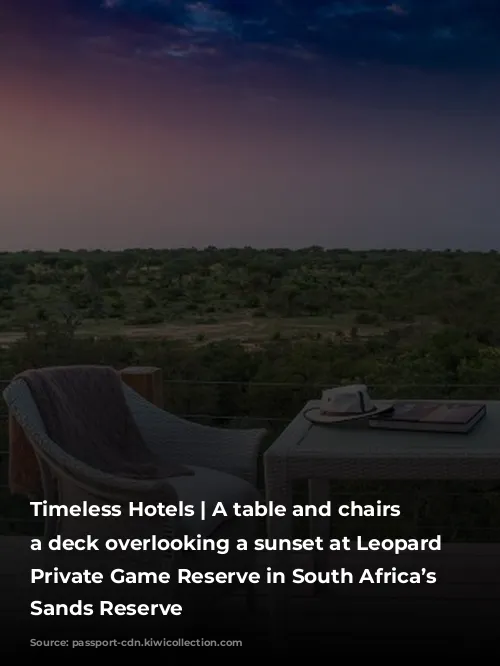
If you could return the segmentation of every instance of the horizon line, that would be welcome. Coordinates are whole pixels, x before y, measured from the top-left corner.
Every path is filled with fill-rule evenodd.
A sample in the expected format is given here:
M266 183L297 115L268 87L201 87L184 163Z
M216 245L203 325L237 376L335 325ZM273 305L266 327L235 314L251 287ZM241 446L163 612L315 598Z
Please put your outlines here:
M0 256L22 254L40 254L44 255L63 254L112 254L134 252L149 252L153 253L186 251L193 252L228 252L233 251L242 252L246 251L263 252L284 252L288 253L305 252L347 252L355 254L364 253L400 253L443 254L498 254L499 250L494 248L481 250L474 249L450 248L437 249L433 248L382 247L378 248L370 248L330 247L312 244L295 248L282 246L257 247L248 245L236 246L221 246L209 245L201 247L191 246L182 246L160 247L141 246L120 248L82 248L32 249L0 250Z

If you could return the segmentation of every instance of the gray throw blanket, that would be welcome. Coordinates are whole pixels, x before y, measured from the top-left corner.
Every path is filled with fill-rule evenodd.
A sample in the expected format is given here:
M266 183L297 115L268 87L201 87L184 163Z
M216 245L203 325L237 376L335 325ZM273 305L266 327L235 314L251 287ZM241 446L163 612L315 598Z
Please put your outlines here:
M143 439L126 402L120 375L112 368L97 366L69 366L28 370L19 375L28 385L49 437L68 454L95 469L118 476L133 478L153 479L192 474L190 470L176 464L170 464L158 459L148 448Z

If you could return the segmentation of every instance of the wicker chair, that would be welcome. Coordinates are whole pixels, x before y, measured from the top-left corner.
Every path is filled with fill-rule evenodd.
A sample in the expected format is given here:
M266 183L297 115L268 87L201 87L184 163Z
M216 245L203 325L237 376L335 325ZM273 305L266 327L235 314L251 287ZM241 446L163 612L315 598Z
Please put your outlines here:
M128 505L129 501L177 505L181 502L198 506L203 499L207 506L206 519L177 517L130 518L128 512L122 512L122 517L109 518L91 517L49 517L45 519L45 542L59 534L65 538L77 538L88 535L105 538L147 538L154 534L159 538L170 539L184 535L214 538L254 538L255 521L227 516L211 516L210 508L220 501L228 509L235 503L253 503L261 498L256 488L257 458L265 429L239 430L214 428L193 423L177 417L151 404L126 385L124 391L128 405L148 447L159 456L191 468L195 475L172 477L162 480L142 480L118 477L92 468L71 456L49 438L27 384L21 379L16 379L2 392L10 413L23 429L35 451L40 467L45 498L49 504L80 505L85 501L92 505ZM198 571L243 570L251 570L253 556L251 547L247 552L229 554L222 557L214 553L158 553L156 566L173 574L180 566ZM210 597L226 586L210 585ZM117 555L113 551L111 566L116 567ZM131 566L130 554L126 565ZM167 595L175 588L172 584Z

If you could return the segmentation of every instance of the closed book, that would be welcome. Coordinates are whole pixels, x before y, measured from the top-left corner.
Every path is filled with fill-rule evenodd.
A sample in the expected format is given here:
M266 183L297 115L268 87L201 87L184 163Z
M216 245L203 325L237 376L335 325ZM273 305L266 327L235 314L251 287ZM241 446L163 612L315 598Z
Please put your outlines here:
M421 401L419 402L397 402L389 413L381 415L370 420L370 427L385 429L396 429L412 431L425 431L459 433L467 433L486 415L486 405L482 403L470 403Z

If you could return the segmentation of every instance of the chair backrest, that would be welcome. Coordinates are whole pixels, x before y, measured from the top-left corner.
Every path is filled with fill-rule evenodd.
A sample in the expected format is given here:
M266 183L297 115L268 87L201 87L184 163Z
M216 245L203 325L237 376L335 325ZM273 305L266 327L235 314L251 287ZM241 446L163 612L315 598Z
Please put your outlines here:
M3 391L3 396L10 413L14 415L17 421L30 439L38 441L48 439L47 432L41 416L27 383L21 379L16 379L9 384ZM125 384L123 385L126 401L135 419L135 413L137 410L136 402L139 402L139 409L144 401L136 392ZM52 442L51 448L57 445Z
M151 518L131 517L128 510L128 501L142 501L146 504L178 504L178 498L172 486L164 481L152 481L118 478L91 468L67 454L49 438L38 409L26 383L21 380L14 380L5 390L3 395L12 415L23 429L35 452L40 468L45 498L49 505L62 505L63 516L50 511L44 521L44 567L51 567L56 565L63 569L81 570L86 568L106 574L118 566L122 566L126 571L134 569L149 571L174 571L183 553L170 550L118 552L107 550L103 544L108 539L150 539L153 534L160 539L172 540L179 533L179 518L159 515ZM52 551L47 547L50 540L57 536L73 539L86 539L88 535L98 539L99 548L98 552L86 551ZM110 517L103 512L102 516L82 515L78 516L64 515L65 507L85 505L99 507L119 506L122 515ZM163 585L147 586L147 598L165 603L165 598L175 594L175 584L166 592ZM139 602L144 602L145 592L142 586L135 586L136 590L125 591L123 601L137 601L132 595L140 596ZM110 596L116 593L116 586L102 584ZM88 591L82 591L82 599L93 594L90 586Z
M23 429L31 444L39 462L45 498L50 503L59 503L65 505L80 505L84 502L99 506L112 504L123 505L130 501L143 501L150 503L161 501L168 504L177 502L177 496L171 485L165 480L141 480L117 477L92 468L67 453L48 436L38 409L27 384L21 379L16 379L4 390L3 395L10 412ZM124 520L110 519L104 516L102 521L94 518L87 520L69 518L57 519L53 516L47 518L45 522L45 539L52 538L58 531L70 536L98 529L126 535L132 530L134 534L145 532L151 534L151 523L146 520L130 520L128 516L123 516ZM158 524L158 530L162 535L171 534L175 531L176 521L163 518Z

